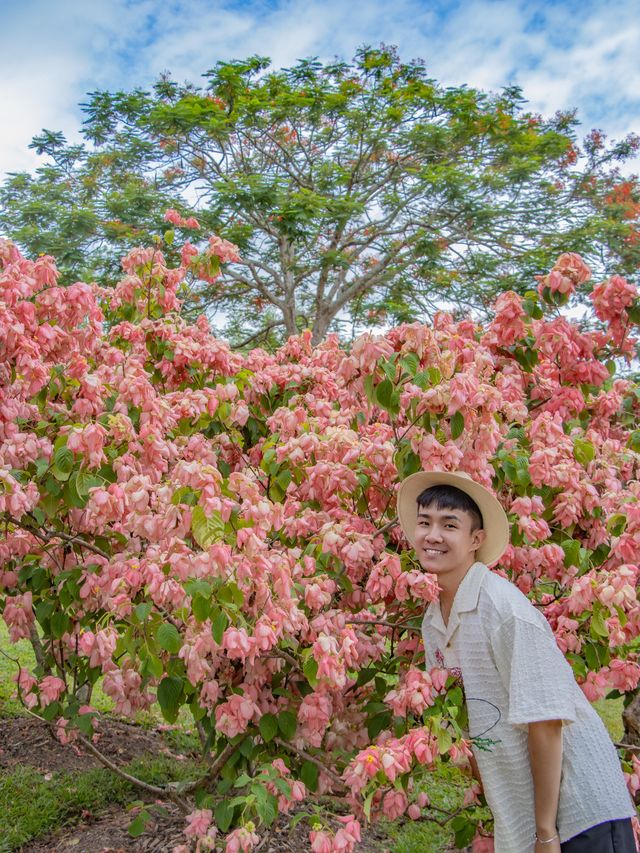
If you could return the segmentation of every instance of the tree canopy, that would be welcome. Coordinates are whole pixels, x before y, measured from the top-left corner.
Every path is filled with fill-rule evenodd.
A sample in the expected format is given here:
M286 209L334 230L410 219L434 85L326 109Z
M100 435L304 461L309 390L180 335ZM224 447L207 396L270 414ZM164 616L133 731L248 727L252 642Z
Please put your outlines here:
M0 191L0 227L29 252L55 254L65 282L90 277L111 285L118 279L120 255L164 230L162 215L169 205L240 246L241 260L228 268L223 281L197 283L187 295L193 310L205 310L236 343L311 328L317 342L332 328L344 333L369 322L427 319L441 305L486 310L501 290L525 291L563 249L581 252L597 272L629 272L637 266L637 188L634 181L621 182L615 165L635 153L637 139L607 147L600 133L592 133L579 150L573 113L546 119L527 112L521 91L513 86L493 95L462 86L445 88L429 77L423 61L403 62L392 48L361 48L351 63L304 60L289 69L272 70L266 58L218 63L204 75L205 85L179 84L165 74L150 91L93 92L85 105L84 144L68 145L63 135L45 130L32 144L48 160L34 174L12 174Z

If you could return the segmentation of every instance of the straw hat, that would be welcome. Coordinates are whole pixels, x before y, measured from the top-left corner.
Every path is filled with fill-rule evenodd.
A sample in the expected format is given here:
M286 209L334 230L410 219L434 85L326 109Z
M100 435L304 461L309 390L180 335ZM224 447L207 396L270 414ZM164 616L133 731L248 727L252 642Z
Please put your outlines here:
M438 485L454 486L467 494L478 505L483 521L483 527L487 534L484 542L477 552L477 560L489 565L496 562L502 555L509 544L510 530L507 516L503 508L494 495L464 472L427 472L423 471L412 474L401 483L397 498L398 518L403 531L410 544L415 547L414 537L417 517L417 498L427 488Z

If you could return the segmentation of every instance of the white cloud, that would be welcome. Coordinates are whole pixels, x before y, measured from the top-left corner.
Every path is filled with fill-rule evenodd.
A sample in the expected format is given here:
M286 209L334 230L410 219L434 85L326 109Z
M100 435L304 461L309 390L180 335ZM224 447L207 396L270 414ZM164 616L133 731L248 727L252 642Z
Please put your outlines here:
M208 0L89 0L27 0L21 4L0 0L0 9L5 4L0 42L0 101L4 125L0 139L0 172L33 167L37 159L27 148L30 138L44 127L63 130L69 138L77 138L82 115L78 107L86 92L98 88L147 86L164 70L171 70L175 79L198 82L202 73L220 59L242 58L254 53L271 56L275 67L292 65L297 59L310 56L350 58L355 48L364 43L398 44L402 58L424 57L430 74L448 85L463 83L492 90L508 84L521 85L532 109L546 113L577 106L585 128L599 126L615 137L640 128L640 31L636 0L618 0L615 17L599 0L579 4L574 0L544 4L522 0L475 0L441 5L433 0L398 0L384 4L376 0L290 0L225 3Z

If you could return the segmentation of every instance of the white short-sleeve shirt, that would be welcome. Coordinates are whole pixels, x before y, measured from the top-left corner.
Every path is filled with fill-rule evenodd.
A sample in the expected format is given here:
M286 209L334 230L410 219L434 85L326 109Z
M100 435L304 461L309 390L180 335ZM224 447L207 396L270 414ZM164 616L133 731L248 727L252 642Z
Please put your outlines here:
M557 824L562 842L601 822L634 816L635 812L614 747L601 720L577 684L570 667L558 647L547 620L513 584L476 562L467 572L456 593L447 625L443 622L438 601L427 606L422 627L427 667L455 665L460 668L466 699L472 748L481 774L485 796L495 819L495 853L533 853L535 833L534 795L527 743L529 722L558 719L563 721L563 760Z

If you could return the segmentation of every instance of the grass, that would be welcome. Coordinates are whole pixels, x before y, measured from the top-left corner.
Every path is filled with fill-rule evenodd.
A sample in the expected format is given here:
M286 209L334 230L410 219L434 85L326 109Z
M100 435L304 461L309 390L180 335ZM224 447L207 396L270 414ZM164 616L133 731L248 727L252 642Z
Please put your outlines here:
M402 823L385 823L385 828L392 842L393 853L434 853L445 849L452 843L453 837L451 829L429 821L407 821ZM471 780L452 765L443 765L434 773L426 778L425 783L421 787L429 796L431 804L451 813L461 805L465 791Z
M0 812L3 832L0 841L0 853L7 853L32 840L78 822L86 812L98 813L115 804L125 806L139 795L129 783L106 770L98 769L72 774L58 773L45 777L38 771L25 765L0 774ZM452 831L428 821L383 823L393 853L436 853L452 843ZM470 780L452 766L443 766L425 781L424 788L435 806L453 813L460 803ZM177 762L165 756L144 756L128 766L130 772L144 781L157 784L188 778L198 771L193 761ZM16 664L0 654L0 716L11 716L24 713L15 695ZM622 740L622 699L600 701L594 705L614 741ZM28 640L11 645L5 624L0 619L0 648L26 668L34 665L34 656ZM189 730L189 719L180 717L181 725L164 732L164 736L173 751L193 751L197 746L197 739ZM113 705L97 683L91 703L103 713L109 713ZM135 720L149 728L162 721L154 712L144 712Z
M109 771L102 769L95 769L73 774L59 773L45 776L31 767L20 766L0 776L0 810L3 834L0 840L0 853L18 850L21 845L66 826L76 824L86 812L99 813L114 804L126 805L135 799L136 793L132 785ZM152 783L190 779L196 766L188 762L177 762L169 757L159 756L135 760L126 769L144 781Z
M35 665L35 661L31 644L26 640L21 640L15 644L10 643L8 632L4 621L0 619L0 649L5 653L0 655L0 716L13 716L24 712L16 696L16 685L14 679L17 672L17 665L5 655L18 660L21 666L31 668Z
M603 721L608 731L611 738L615 743L623 741L624 733L624 727L622 718L622 714L624 706L622 697L616 699L600 700L594 704L594 707Z

